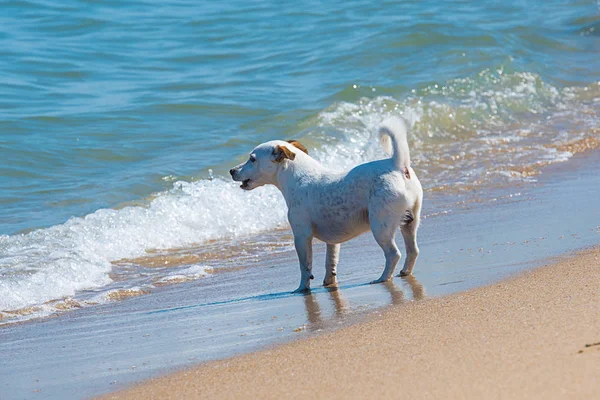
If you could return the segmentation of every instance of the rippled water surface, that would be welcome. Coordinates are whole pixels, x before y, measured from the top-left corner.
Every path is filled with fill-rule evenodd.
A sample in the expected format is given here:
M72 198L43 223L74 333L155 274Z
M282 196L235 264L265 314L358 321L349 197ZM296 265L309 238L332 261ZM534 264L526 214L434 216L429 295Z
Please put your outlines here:
M23 1L2 2L0 19L0 311L35 312L90 288L99 290L97 302L113 295L115 282L125 282L119 290L140 290L163 280L194 279L212 274L208 255L184 258L188 249L215 243L221 246L250 233L266 234L285 225L285 210L278 192L267 188L244 194L224 176L258 142L276 138L299 138L320 161L338 170L383 156L374 138L379 122L390 114L401 115L409 122L413 163L427 191L468 193L486 187L535 181L542 165L569 160L573 154L600 146L600 15L597 1L548 1L280 2L134 1ZM156 253L179 268L155 272L145 270ZM289 245L289 241L267 238L263 244L270 250ZM216 179L208 181L209 169L213 169Z

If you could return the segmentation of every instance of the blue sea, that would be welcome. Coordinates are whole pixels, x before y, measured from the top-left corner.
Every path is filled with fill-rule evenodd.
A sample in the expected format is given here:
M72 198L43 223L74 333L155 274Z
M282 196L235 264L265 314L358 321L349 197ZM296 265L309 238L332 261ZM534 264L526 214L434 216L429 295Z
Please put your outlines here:
M308 1L96 1L6 0L0 4L0 316L4 323L148 292L155 286L205 278L215 267L205 260L224 258L234 240L260 235L271 239L236 250L239 258L292 245L276 233L286 230L286 210L279 192L269 187L246 193L227 177L227 169L242 161L257 143L277 138L301 140L316 159L337 170L385 156L375 139L379 122L393 114L407 120L413 163L426 192L468 195L494 188L534 183L545 165L568 161L576 153L600 147L600 3L596 1Z

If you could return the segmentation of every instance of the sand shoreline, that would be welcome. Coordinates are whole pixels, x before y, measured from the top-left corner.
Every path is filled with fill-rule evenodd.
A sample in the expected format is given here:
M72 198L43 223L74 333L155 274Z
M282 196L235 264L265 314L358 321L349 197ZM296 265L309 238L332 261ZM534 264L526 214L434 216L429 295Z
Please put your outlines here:
M600 248L596 247L498 283L445 297L413 302L407 305L395 306L374 314L364 322L337 331L308 338L254 353L208 363L183 371L149 380L126 390L106 395L106 399L151 398L274 398L284 396L342 397L361 398L369 396L393 398L591 398L600 391L600 345L592 345L600 341Z

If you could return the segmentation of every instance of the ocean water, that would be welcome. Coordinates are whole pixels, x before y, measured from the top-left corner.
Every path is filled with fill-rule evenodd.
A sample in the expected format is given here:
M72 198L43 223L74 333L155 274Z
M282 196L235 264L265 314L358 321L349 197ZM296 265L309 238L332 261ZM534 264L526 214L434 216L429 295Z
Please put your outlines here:
M600 3L593 1L535 1L285 2L128 1L3 1L0 17L0 306L1 323L126 297L189 279L209 279L229 253L238 258L289 248L283 200L273 187L243 193L227 176L227 170L243 159L255 144L276 138L302 140L313 156L336 170L384 156L375 138L379 123L389 115L400 115L408 122L413 164L427 192L475 194L488 188L534 182L543 165L568 161L575 153L600 147Z

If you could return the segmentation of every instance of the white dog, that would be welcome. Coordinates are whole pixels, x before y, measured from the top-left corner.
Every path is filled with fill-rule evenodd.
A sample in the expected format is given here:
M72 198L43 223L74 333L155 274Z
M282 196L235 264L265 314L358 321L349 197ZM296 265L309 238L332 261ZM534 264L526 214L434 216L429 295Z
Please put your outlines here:
M396 230L400 228L405 244L407 254L400 277L411 274L419 252L416 240L423 194L421 185L410 164L410 158L404 122L397 117L384 121L380 130L381 141L388 152L393 151L392 157L359 165L346 173L332 172L308 155L305 147L297 141L271 141L261 144L252 150L247 161L230 170L233 180L242 182L241 189L250 190L266 184L273 184L282 192L288 207L288 217L294 236L294 242L300 264L301 280L297 292L309 290L312 273L312 241L314 236L327 244L325 286L337 284L336 269L339 257L340 243L347 241L370 229L385 255L386 263L381 277L372 283L384 282L390 279L401 256L395 242Z

